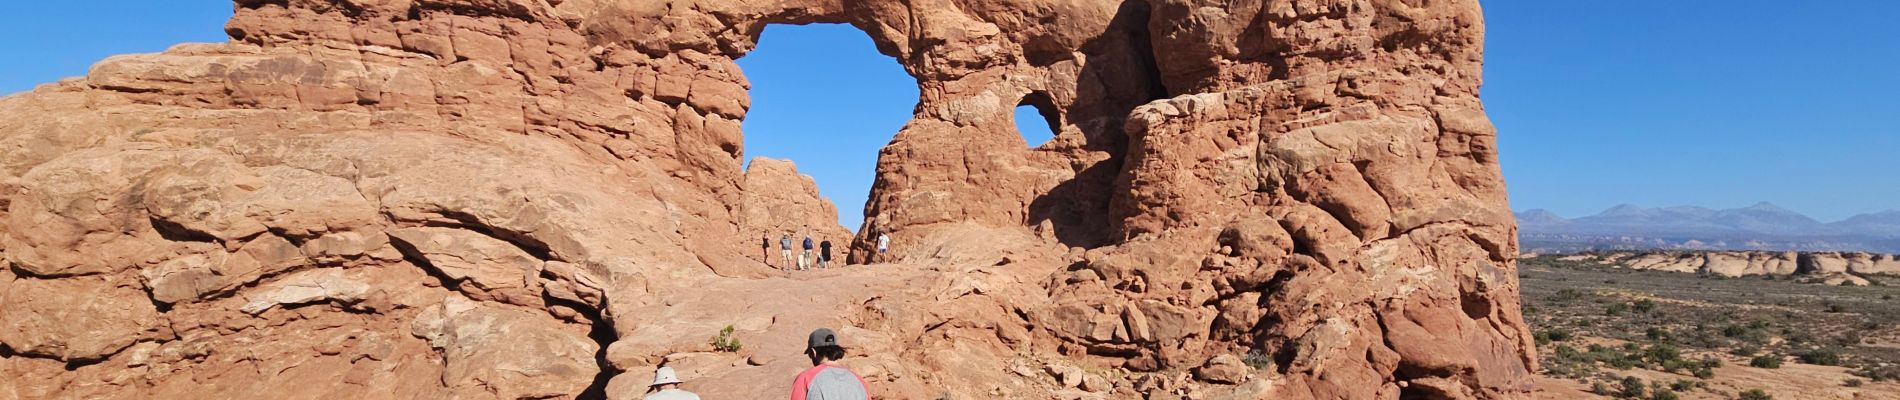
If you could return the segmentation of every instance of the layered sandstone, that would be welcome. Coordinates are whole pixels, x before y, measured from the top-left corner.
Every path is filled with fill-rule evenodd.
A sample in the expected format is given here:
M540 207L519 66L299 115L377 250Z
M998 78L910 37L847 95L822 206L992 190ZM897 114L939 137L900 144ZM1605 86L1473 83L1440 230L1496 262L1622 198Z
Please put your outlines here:
M1757 251L1650 251L1646 252L1623 252L1593 253L1563 256L1563 260L1591 262L1623 268L1702 274L1730 277L1755 276L1792 276L1832 284L1870 284L1865 275L1900 275L1900 259L1893 255L1856 252L1779 252Z
M102 60L87 75L0 100L0 292L1 398L288 397L631 398L656 364L679 366L695 390L735 398L773 398L800 365L796 340L814 326L837 326L855 348L850 359L881 397L1512 398L1527 389L1535 360L1518 305L1515 231L1497 165L1494 132L1478 99L1484 22L1475 1L991 1L238 0L228 42ZM822 203L767 195L754 187L807 189L795 175L741 171L748 82L736 64L771 23L848 23L864 31L916 79L921 93L914 117L884 149L854 253L869 251L869 232L890 232L897 264L789 276L749 259L776 206L824 215ZM1031 150L1013 129L1012 110L1023 103L1041 108L1058 127L1055 140ZM737 353L712 352L705 339L729 324L749 346Z

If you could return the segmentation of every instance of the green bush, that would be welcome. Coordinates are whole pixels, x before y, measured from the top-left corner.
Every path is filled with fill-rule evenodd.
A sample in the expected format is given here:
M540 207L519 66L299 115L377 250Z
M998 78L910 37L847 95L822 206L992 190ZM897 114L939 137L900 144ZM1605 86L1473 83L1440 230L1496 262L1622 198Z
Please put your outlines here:
M1833 304L1831 303L1826 305L1826 312L1831 313L1841 313L1846 311L1845 305L1837 304Z
M1649 346L1643 353L1646 358L1650 361L1656 363L1663 363L1680 360L1681 351L1676 347L1668 344L1657 344Z
M1550 299L1554 302L1566 302L1583 298L1585 294L1579 290L1573 289L1561 289Z
M1646 389L1646 384L1639 378L1632 376L1627 376L1622 379L1616 397L1633 399L1642 397L1645 393Z
M1566 345L1559 344L1554 347L1553 350L1557 358L1562 359L1576 358L1580 353L1573 347Z
M1648 313L1655 310L1656 304L1652 299L1640 299L1633 304L1632 310L1638 313Z
M1653 391L1648 400L1678 400L1681 398L1673 391L1665 389Z
M1822 348L1813 350L1799 354L1798 358L1804 363L1816 365L1837 366L1841 364L1841 357L1838 351L1830 348Z
M1645 330L1645 336L1651 340L1664 341L1669 340L1672 336L1668 330L1660 327L1650 327Z
M1724 364L1722 360L1718 358L1711 356L1705 356L1701 361L1702 366L1708 368L1715 368L1720 367Z
M1696 381L1682 379L1678 379L1670 385L1670 389L1674 391L1680 392L1692 390L1703 387L1704 383Z
M1737 400L1773 400L1773 397L1761 389L1749 389L1740 393Z
M1615 394L1615 391L1607 384L1601 381L1593 382L1591 392L1601 396L1611 396Z
M1777 369L1781 367L1783 361L1780 357L1773 355L1760 355L1750 360L1750 366L1758 368Z
M737 352L743 347L738 339L733 336L735 329L733 325L727 325L712 339L711 343L715 350L721 352Z
M1610 316L1618 316L1626 313L1629 309L1629 305L1626 303L1619 302L1617 303L1613 303L1606 307L1605 311L1605 315Z
M1858 369L1851 372L1854 375L1866 378L1874 382L1895 381L1900 381L1900 365L1888 365L1884 366L1864 365Z

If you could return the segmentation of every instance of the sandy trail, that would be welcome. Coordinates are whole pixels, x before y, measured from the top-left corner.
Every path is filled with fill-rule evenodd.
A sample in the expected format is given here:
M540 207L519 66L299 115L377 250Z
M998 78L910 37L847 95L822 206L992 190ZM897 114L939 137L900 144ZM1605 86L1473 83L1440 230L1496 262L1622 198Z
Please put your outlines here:
M860 329L854 320L874 298L906 302L925 297L926 291L949 277L917 265L875 264L797 272L761 279L712 278L660 294L669 304L650 305L635 311L640 321L654 321L650 327L640 327L628 346L655 346L672 350L666 361L688 382L683 386L708 398L775 398L788 396L790 380L812 364L802 354L808 334L816 328L827 327L839 331L841 343L852 350L847 363L856 366L863 364L866 349L892 349L893 333ZM742 346L737 352L715 352L708 343L726 325L732 325ZM625 366L628 373L644 381L654 366ZM861 374L876 373L875 365L857 368Z

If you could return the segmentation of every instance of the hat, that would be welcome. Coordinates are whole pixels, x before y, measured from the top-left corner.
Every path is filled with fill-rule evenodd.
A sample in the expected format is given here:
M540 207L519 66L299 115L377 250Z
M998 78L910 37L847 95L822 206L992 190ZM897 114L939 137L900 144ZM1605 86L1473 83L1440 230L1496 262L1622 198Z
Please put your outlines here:
M668 384L676 384L681 382L676 372L670 367L659 367L656 371L654 381L650 386L656 386Z
M811 333L808 338L808 349L812 349L824 347L840 347L834 332L827 328L818 328Z

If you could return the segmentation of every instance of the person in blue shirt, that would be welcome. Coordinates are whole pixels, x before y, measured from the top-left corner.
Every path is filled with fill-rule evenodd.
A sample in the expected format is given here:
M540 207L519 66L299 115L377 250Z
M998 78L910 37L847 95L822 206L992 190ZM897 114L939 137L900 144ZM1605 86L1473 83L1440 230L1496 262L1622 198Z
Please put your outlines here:
M800 269L810 269L814 256L813 250L815 243L808 233L803 237L802 247L803 251L799 259Z

